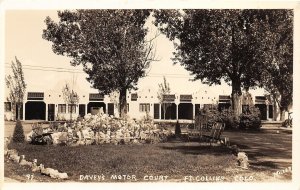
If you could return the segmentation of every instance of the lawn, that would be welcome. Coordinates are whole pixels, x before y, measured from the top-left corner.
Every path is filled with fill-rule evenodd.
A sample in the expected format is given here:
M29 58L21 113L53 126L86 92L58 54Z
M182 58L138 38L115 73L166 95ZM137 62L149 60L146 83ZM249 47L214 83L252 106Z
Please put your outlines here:
M145 175L158 176L158 175L169 176L168 179L178 180L182 180L183 176L190 175L195 176L199 175L222 176L227 175L226 168L235 167L235 157L231 154L230 150L220 147L199 146L199 143L192 143L170 142L171 143L136 145L119 145L121 146L109 145L81 146L76 147L56 146L45 146L22 144L12 144L10 147L18 150L20 154L25 154L28 160L36 158L39 163L44 163L46 167L55 168L68 173L72 181L79 181L80 175L106 175L105 181L115 181L110 179L111 175L135 175L138 181L144 180ZM191 152L184 153L176 148L184 149ZM200 152L196 154L192 152L195 150ZM125 180L116 180L120 182Z
M9 148L17 149L20 154L25 154L27 160L37 159L39 163L43 163L46 167L50 167L68 173L70 179L66 181L93 182L147 182L151 179L166 179L166 181L174 181L178 182L182 181L199 182L206 181L211 182L220 179L227 182L242 181L259 181L263 182L274 181L284 181L291 180L291 172L283 172L279 175L275 176L272 174L278 171L282 171L291 166L292 142L292 134L284 133L277 134L272 131L263 130L259 132L225 131L223 135L229 137L231 143L236 145L249 156L250 167L247 171L236 166L236 158L229 149L223 146L210 146L206 143L192 142L186 142L174 139L167 143L134 145L109 145L111 144L72 147L64 146L48 146L24 144L10 144ZM18 166L15 163L5 162L5 176L27 182L26 175L32 173L28 168ZM58 181L33 172L35 181Z

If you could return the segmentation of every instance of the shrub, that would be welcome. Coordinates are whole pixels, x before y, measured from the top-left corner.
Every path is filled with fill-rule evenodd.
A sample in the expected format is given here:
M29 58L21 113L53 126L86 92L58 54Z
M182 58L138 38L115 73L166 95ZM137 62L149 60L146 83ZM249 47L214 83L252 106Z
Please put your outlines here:
M240 115L240 128L243 129L259 129L261 126L260 112L259 109L253 106L250 106L248 111Z
M23 127L20 120L17 120L13 135L13 142L22 143L23 143L25 139Z
M176 125L175 126L175 135L180 135L181 134L181 130L179 122L177 121Z
M216 106L215 106L210 109L202 109L201 111L207 118L208 125L211 126L216 122L221 122L225 123L225 126L228 130L228 128L232 128L237 129L239 126L239 119L234 117L233 114L233 112L231 108L227 109L223 109L220 113L220 110L219 112Z
M240 118L238 118L234 117L233 111L230 106L229 109L223 109L220 113L220 118L223 123L225 123L225 128L230 129L237 129L239 128Z
M218 111L218 110L213 108L208 110L208 109L201 111L207 116L208 122L208 124L211 125L216 122L221 122L225 123L225 128L228 129L259 129L261 126L260 112L259 109L251 105L247 111L248 112L242 113L238 118L234 117L233 111L230 106L228 109L223 109L222 111Z

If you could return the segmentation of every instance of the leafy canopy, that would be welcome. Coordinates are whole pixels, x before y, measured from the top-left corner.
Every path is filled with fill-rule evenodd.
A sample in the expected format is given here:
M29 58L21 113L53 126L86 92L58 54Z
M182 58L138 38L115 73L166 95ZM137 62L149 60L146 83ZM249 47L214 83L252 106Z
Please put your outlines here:
M45 21L47 28L43 32L43 38L49 41L53 42L52 49L57 54L67 56L72 58L71 64L74 66L82 64L86 73L88 74L87 80L91 83L93 87L104 93L108 94L116 90L117 91L134 89L137 83L139 78L145 76L145 69L147 69L154 56L152 50L154 45L150 42L145 40L148 30L144 27L146 20L150 14L150 10L78 10L72 11L67 10L58 12L59 22L57 23L47 17Z
M275 15L279 13L283 10L221 10L215 9L213 10L156 10L154 15L156 19L155 23L167 37L175 42L174 63L179 63L182 65L195 76L195 80L202 80L202 82L209 84L220 84L222 79L230 85L235 85L237 90L242 87L246 89L257 86L259 83L258 77L263 68L265 62L264 57L259 56L260 52L256 50L267 45L261 38L271 38L268 32L272 32L270 27L276 30L276 26L272 25L272 21L277 19ZM268 48L265 54L271 54ZM278 35L282 34L277 30Z

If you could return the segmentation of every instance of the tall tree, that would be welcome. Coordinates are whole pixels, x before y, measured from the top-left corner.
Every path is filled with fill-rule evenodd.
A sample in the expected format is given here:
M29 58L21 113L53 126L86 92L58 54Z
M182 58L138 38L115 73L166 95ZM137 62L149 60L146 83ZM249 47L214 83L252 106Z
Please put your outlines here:
M22 105L23 105L24 97L26 89L26 85L24 77L24 75L21 62L15 56L15 63L12 61L11 67L12 71L12 76L10 75L6 76L5 79L6 85L9 91L9 95L7 98L8 101L11 102L11 103L13 107L13 110L14 116L17 108L17 115L18 117L14 119L20 120L21 116L21 113L20 113Z
M285 112L289 110L292 105L293 99L293 10L269 10L268 12L267 22L264 23L264 26L259 29L266 32L263 33L266 35L260 35L254 34L259 41L263 42L262 45L257 48L258 55L254 58L264 64L264 68L260 77L260 85L268 92L269 92L275 102L274 105L275 107L279 106L280 115L280 119L282 122L285 118ZM258 27L262 25L260 23Z
M72 118L73 110L75 110L77 105L79 101L79 97L77 93L77 92L74 91L74 88L73 90L67 82L66 84L63 88L62 91L64 100L67 105L68 105L68 109L70 114L70 122L72 122Z
M114 91L120 92L119 101L121 116L127 115L127 106L126 92L131 89L135 89L139 78L145 76L145 71L149 66L150 62L154 60L153 44L152 40L145 40L148 30L144 25L151 12L150 10L77 10L73 11L65 10L58 13L59 22L57 23L47 17L45 21L47 29L43 30L43 38L49 41L53 42L52 48L54 53L67 56L73 58L70 64L74 66L82 64L85 71L88 75L87 79L93 87L97 89L102 93L108 94Z
M169 84L166 79L164 75L163 79L163 83L158 84L159 88L159 89L157 93L157 97L159 100L163 110L164 118L165 120L166 118L166 113L167 109L171 106L171 103L165 101L164 96L165 95L166 95L170 94L171 90Z
M264 68L263 57L259 58L257 49L264 45L265 41L261 41L257 36L267 36L268 28L264 27L266 22L270 23L268 19L270 15L270 11L264 10L216 10L156 10L154 16L156 17L155 24L171 40L175 41L174 63L178 62L194 75L194 81L199 79L203 82L210 85L215 84L221 84L222 79L228 84L232 86L232 105L233 111L236 117L241 113L241 103L242 89L248 90L250 88L256 87L259 83L259 76ZM271 54L268 50L265 54ZM275 12L281 10L271 10Z

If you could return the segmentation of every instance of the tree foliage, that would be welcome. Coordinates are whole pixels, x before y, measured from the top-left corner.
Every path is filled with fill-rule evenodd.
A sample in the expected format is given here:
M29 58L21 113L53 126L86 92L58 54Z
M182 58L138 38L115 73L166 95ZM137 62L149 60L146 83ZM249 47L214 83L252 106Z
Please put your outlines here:
M78 10L72 11L66 10L58 13L59 19L58 23L54 22L51 18L47 17L45 21L47 28L43 32L43 38L49 41L53 42L52 48L54 53L61 55L67 56L72 58L71 64L74 66L82 64L85 71L88 75L87 79L93 87L97 89L102 93L108 94L116 90L121 94L119 99L121 111L121 115L127 113L126 106L127 102L126 97L126 90L135 89L139 78L145 76L145 71L149 66L150 62L154 60L153 45L152 40L146 40L148 29L144 26L146 21L150 14L151 10Z
M159 88L158 92L157 93L157 97L159 101L162 106L164 114L164 119L166 119L166 113L167 109L171 106L171 103L167 102L165 102L164 97L164 95L166 95L170 94L171 91L170 86L165 77L164 75L163 79L163 83L158 84Z
M12 75L9 75L5 77L5 80L6 86L9 91L8 98L7 96L7 101L11 102L13 107L12 111L13 109L14 115L16 112L16 108L18 108L17 110L18 114L18 118L15 119L21 120L20 119L21 114L20 111L22 104L23 106L24 97L26 90L26 85L23 71L21 62L15 56L15 62L12 61L11 67L12 71Z
M194 75L194 80L200 80L205 83L210 85L215 84L221 84L222 79L232 87L232 105L235 116L239 115L241 111L241 92L242 88L247 90L256 86L262 83L260 75L269 64L269 56L274 54L273 48L268 47L268 41L271 41L273 36L284 36L283 29L278 29L279 25L277 14L284 14L284 10L263 10L259 9L255 10L220 10L216 9L212 10L190 10L156 10L154 15L156 19L155 24L170 40L174 40L175 47L174 58L174 63L179 63ZM283 58L287 56L281 48L276 49L282 53L276 55Z
M22 124L20 120L17 120L13 135L13 142L22 143L24 142L25 138L24 132Z
M258 53L257 59L263 63L264 67L260 76L261 85L266 91L270 93L279 106L281 114L281 120L284 120L285 115L285 111L289 110L289 108L292 104L293 100L293 14L292 10L283 10L279 11L273 11L269 13L268 21L263 29L265 29L266 36L256 36L260 41L264 43L257 49Z
M72 122L72 114L73 106L76 106L77 105L79 101L79 97L77 93L78 92L76 92L72 89L71 88L69 84L67 83L66 83L62 90L63 96L65 103L69 105L70 107L70 119Z

